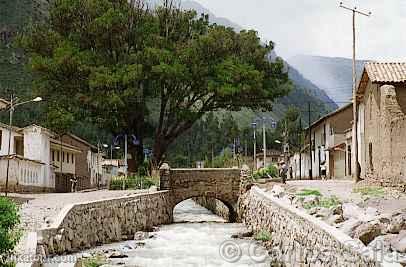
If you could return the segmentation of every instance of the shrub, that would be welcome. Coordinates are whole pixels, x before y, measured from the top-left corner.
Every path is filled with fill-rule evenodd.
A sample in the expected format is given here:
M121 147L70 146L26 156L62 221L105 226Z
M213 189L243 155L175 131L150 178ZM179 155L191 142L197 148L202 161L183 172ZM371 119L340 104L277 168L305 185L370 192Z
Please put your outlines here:
M112 190L131 190L148 189L152 186L156 184L154 180L152 178L143 176L128 176L127 178L123 176L124 177L116 177L111 180L109 189Z
M319 190L313 189L303 189L299 192L295 194L298 196L312 196L310 195L317 196L322 196L322 195Z
M254 171L253 178L256 179L272 177L277 177L278 175L278 170L276 166L272 165L266 168L263 168L255 172Z
M265 230L261 230L261 231L257 233L254 237L255 240L259 241L263 241L265 242L271 240L271 233L269 231Z
M9 255L13 252L14 248L19 240L20 234L17 227L20 222L19 210L15 203L8 199L4 197L0 197L0 266L13 266L13 263L7 263L6 260Z
M104 257L100 256L93 256L93 257L83 260L83 262L82 266L87 267L99 267L106 264L106 261Z

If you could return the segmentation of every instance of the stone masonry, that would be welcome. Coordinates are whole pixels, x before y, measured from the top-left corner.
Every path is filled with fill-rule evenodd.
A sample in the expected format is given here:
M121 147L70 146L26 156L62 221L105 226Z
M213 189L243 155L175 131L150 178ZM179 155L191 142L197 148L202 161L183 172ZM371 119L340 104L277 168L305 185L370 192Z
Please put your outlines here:
M142 194L133 196L84 203L66 206L50 227L40 231L39 246L42 249L41 254L50 255L57 255L71 253L86 249L100 245L132 239L137 231L146 231L151 230L153 226L172 223L173 217L173 209L171 203L171 197L169 191L160 191L162 192Z
M253 187L250 191L242 196L239 206L239 211L244 223L254 232L267 231L271 234L270 246L272 255L286 266L335 266L361 266L365 267L374 266L387 266L375 260L371 251L367 249L364 245L341 232L335 228L293 207L282 200L270 196L257 187ZM397 264L389 266L399 266Z
M228 209L230 214L228 219L232 222L236 221L237 217L236 207L239 198L240 184L240 169L172 169L165 163L160 170L160 190L169 190L172 197L172 208L184 200L197 197L202 197L216 199L222 202Z

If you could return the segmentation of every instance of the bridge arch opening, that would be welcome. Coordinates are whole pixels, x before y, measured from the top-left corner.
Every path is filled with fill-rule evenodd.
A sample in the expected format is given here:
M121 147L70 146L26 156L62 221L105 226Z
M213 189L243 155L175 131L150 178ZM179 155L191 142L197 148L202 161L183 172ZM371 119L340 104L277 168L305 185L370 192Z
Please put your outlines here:
M198 196L194 197L190 197L176 202L173 209L174 222L236 222L236 214L235 209L232 205L225 201L221 200L217 198L211 198L205 197Z

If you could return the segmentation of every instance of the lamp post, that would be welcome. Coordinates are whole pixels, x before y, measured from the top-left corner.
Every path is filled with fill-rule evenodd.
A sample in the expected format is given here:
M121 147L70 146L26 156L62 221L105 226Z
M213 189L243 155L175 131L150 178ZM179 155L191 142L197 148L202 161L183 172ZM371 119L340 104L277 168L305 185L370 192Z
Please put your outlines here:
M12 134L13 120L13 116L15 109L19 106L30 103L34 102L38 102L42 101L42 97L37 97L31 100L22 102L18 102L18 98L11 95L9 106L9 128L8 145L7 162L6 175L5 196L9 195L8 194L9 171L11 152L11 140Z

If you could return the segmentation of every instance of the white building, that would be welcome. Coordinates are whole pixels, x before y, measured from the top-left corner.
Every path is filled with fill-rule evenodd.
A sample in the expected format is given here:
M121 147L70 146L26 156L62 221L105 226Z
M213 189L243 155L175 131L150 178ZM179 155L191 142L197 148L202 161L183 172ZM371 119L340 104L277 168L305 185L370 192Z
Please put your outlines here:
M310 131L306 128L306 145L301 154L297 153L290 159L290 165L293 169L293 174L294 178L299 178L306 179L310 178L345 179L351 179L351 175L353 171L351 156L352 138L352 104L349 104L319 119L310 126ZM311 155L309 150L310 146L309 141L311 138Z
M76 157L82 152L78 148L55 139L55 134L47 129L36 125L32 125L24 128L20 128L14 127L10 130L8 126L0 123L0 188L4 188L6 183L7 169L9 163L9 172L8 179L9 191L55 191L57 186L56 181L56 174L59 173L74 176L76 171ZM8 152L10 132L11 132L10 147L10 153ZM70 181L65 181L67 185Z

